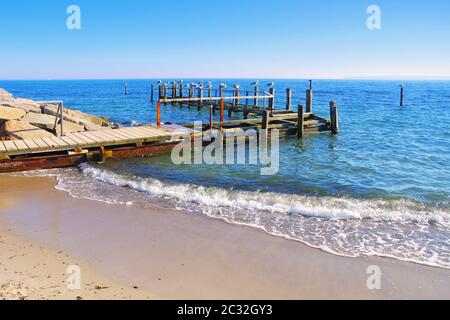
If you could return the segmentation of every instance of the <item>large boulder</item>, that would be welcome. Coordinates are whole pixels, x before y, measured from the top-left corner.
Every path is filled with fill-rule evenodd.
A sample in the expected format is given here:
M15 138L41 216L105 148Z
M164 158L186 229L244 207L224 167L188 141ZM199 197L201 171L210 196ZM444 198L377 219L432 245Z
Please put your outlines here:
M84 113L79 111L70 109L64 108L64 119L66 120L83 126L87 124L90 125L102 126L104 122L102 118ZM58 106L49 104L41 105L41 109L42 113L52 115L58 115Z
M12 101L13 99L13 98L12 94L11 94L5 90L1 88L0 89L0 101Z
M54 137L53 134L45 130L39 128L28 123L24 121L18 120L9 120L4 123L0 128L0 135L5 138L12 140L20 140L36 138Z
M7 120L5 121L12 120L17 120L22 118L26 113L26 111L20 109L3 106L0 106L0 120Z
M48 131L53 132L55 128L55 122L56 124L56 133L60 136L60 131L59 118L51 115L43 114L29 113L23 117L22 121L30 123L32 125ZM65 134L69 133L80 132L84 131L84 127L80 125L71 122L65 121L63 125L63 129Z
M27 112L37 113L41 113L40 104L37 103L32 100L26 99L18 98L11 101L0 101L0 105L23 110Z

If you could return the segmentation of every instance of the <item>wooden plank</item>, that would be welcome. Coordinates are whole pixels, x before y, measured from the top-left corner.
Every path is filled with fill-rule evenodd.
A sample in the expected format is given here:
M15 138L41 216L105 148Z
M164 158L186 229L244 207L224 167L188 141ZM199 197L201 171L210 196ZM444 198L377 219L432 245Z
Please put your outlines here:
M38 145L40 149L47 149L49 148L48 144L47 144L40 138L36 138L32 139L35 144Z
M5 147L8 152L13 151L17 151L18 149L15 144L11 141L5 141L3 142Z
M107 130L107 134L111 134L116 136L122 139L123 140L132 140L137 139L137 138L131 135L129 135L121 131L115 130Z
M23 140L15 140L13 141L16 146L18 150L29 150L28 146L25 144Z
M103 139L107 142L117 142L121 140L116 137L115 136L106 134L101 131L91 131L89 133L99 138L99 139Z
M141 138L141 135L137 135L133 133L126 131L128 130L121 129L119 130L114 130L119 132L116 133L120 133L118 134L123 135L129 138L130 139L134 139Z
M140 127L139 129L148 134L154 137L165 137L169 134L168 133L161 130L157 128L147 127Z
M57 143L59 147L65 147L69 146L69 144L60 138L55 136L56 137L50 137L50 139L51 139L56 143Z
M85 145L90 143L86 138L86 140L76 136L72 134L69 134L63 137L68 138L74 141L80 145Z
M54 141L51 138L45 137L41 139L44 141L47 145L48 143L48 146L52 148L56 148L59 147L59 144Z
M94 135L90 132L81 132L76 135L81 136L82 136L86 138L91 140L93 144L102 144L108 142L108 139L102 138L100 138L95 135Z
M66 136L62 136L61 138L60 136L60 139L67 143L70 146L76 147L79 146L79 143L78 143L72 139L70 139L70 138Z
M71 135L69 135L69 137L73 137L71 136L77 137L85 141L87 145L88 144L95 144L97 141L91 138L94 138L91 136L86 135L82 133L74 133Z
M24 140L24 142L28 147L30 150L39 149L39 146L31 139L28 139Z
M3 143L3 141L0 141L0 152L6 152L6 149Z

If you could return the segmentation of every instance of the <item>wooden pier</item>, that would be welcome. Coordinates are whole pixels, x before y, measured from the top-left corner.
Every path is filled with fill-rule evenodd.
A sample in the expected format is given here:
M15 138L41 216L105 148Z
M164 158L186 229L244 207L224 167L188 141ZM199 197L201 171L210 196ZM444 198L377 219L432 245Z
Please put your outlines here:
M170 151L179 143L181 138L197 139L211 134L214 130L239 133L249 129L265 130L269 135L273 129L278 130L280 136L295 136L302 139L306 133L328 131L336 135L339 131L338 113L336 103L330 101L330 118L328 119L313 114L313 96L312 85L306 92L306 107L298 105L298 111L292 111L292 89L286 89L286 105L281 109L276 108L274 86L270 87L268 93L256 86L252 89L243 90L238 84L233 90L226 90L226 86L220 85L214 94L210 83L204 88L201 84L197 89L190 85L187 95L182 84L173 82L170 93L168 86L158 82L159 96L156 105L156 125L151 125L114 129L110 128L102 130L65 134L59 136L21 140L12 140L0 141L0 172L11 172L72 166L89 161L104 161L110 158L118 158L141 157ZM161 114L161 104L168 103L182 107L196 107L200 110L207 108L210 116L209 123L202 124L200 128L194 127L194 123L178 124L172 123ZM59 101L58 113L62 133L64 133L63 122L63 102ZM242 113L242 119L225 120L225 112L230 117ZM153 100L155 84L152 84L151 100ZM124 93L129 94L127 84ZM198 96L194 96L195 89ZM219 114L216 120L215 113Z

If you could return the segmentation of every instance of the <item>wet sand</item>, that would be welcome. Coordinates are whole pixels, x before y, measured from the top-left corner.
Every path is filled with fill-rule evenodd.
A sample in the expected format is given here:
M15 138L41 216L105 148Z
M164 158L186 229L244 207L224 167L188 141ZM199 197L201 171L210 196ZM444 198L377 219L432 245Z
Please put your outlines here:
M119 299L124 298L147 299L450 299L450 270L429 267L401 261L376 257L351 258L335 256L293 241L271 236L256 229L228 224L214 219L178 211L113 205L75 198L54 189L54 178L22 177L0 175L0 224L1 268L9 271L0 274L0 287L7 286L0 290L0 296L17 288L28 287L29 299L75 299L80 296L86 299ZM66 267L70 264L80 265L83 281L82 290L69 291L66 286ZM369 290L367 286L367 268L374 265L382 271L380 290ZM19 293L8 298L21 298Z

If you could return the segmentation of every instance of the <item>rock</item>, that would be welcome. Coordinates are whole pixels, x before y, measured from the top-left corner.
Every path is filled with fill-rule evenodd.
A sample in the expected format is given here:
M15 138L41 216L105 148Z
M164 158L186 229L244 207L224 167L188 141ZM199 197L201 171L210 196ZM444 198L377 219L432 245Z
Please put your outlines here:
M21 120L39 128L46 130L50 132L54 132L56 117L51 115L43 114L28 113L28 114L24 116ZM69 133L80 132L84 131L84 127L77 124L71 122L65 121L63 127L64 125L64 133ZM60 132L59 117L58 119L56 129L58 136Z
M84 113L74 110L64 108L64 119L71 122L81 125L91 124L101 126L104 122L102 118ZM41 109L42 113L52 115L57 115L58 106L54 105L45 104L41 105Z
M9 107L1 106L0 107L0 120L17 120L25 116L26 112L23 110Z
M11 94L5 90L1 88L0 89L0 101L12 101L13 99L13 98L12 94Z
M28 99L24 99L18 98L8 102L4 101L0 102L1 107L2 106L6 106L23 110L27 112L39 113L40 114L41 113L40 104Z
M34 138L54 137L53 134L30 124L24 121L18 120L9 120L2 125L0 129L0 135L6 138L13 140L29 139Z

